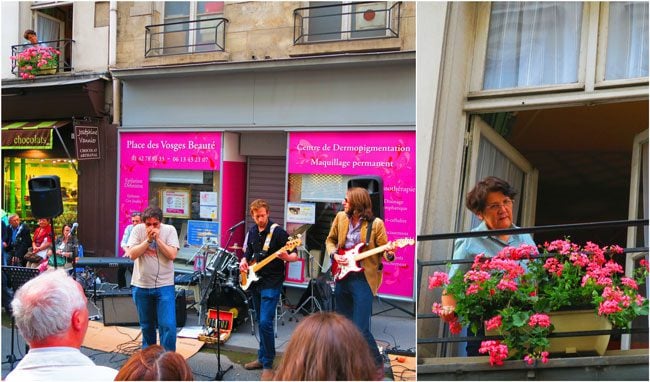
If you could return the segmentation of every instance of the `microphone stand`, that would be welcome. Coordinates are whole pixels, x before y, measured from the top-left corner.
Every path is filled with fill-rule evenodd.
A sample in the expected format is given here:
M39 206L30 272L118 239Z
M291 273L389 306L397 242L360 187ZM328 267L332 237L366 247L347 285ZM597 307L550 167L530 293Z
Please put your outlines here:
M216 309L217 308L216 322L217 328L217 360L218 366L216 375L214 380L223 380L223 376L230 370L234 368L232 364L224 370L222 370L221 365L220 359L221 355L220 350L221 336L220 305L217 299ZM221 291L221 280L217 277L216 279L218 290Z
M54 258L54 269L58 269L57 261L57 257L55 243L55 236L54 231L53 218L51 217L49 218L48 218L51 229L50 235L51 239L51 243L50 243L52 254ZM47 262L47 255L45 261ZM46 250L46 255L47 253L47 248Z

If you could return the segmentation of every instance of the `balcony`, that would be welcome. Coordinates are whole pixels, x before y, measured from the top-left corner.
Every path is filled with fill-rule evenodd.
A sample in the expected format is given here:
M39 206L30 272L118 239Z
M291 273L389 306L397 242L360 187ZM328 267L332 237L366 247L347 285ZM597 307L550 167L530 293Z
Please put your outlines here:
M421 281L434 271L447 272L446 264L472 264L474 259L464 260L418 260L418 304L420 308L418 314L418 378L438 380L469 380L490 379L513 380L538 380L605 379L648 380L648 331L647 316L641 316L634 320L630 329L588 330L581 326L581 330L550 334L548 338L573 337L578 341L586 336L611 334L608 350L601 357L590 352L554 353L548 363L537 363L528 366L522 359L505 361L503 366L491 367L487 356L464 357L458 353L464 342L476 342L503 338L495 335L479 336L450 335L448 324L443 322L437 314L431 312L431 301L440 302L440 290L428 290ZM620 229L636 230L642 236L648 225L648 219L639 220L596 222L533 227L491 231L492 235L549 232L558 231L558 238L577 231L597 231L610 232ZM435 244L445 240L485 236L485 231L473 232L447 233L418 236L419 246L440 250L446 246ZM644 247L624 248L623 252L627 255L626 265L632 269L636 261L647 256L648 248ZM646 285L639 292L647 297L647 278Z
M56 72L72 72L74 69L71 64L71 58L73 55L73 49L75 41L71 39L64 39L60 40L56 40L40 42L38 46L44 46L51 47L61 52L59 56L59 65ZM27 49L34 46L30 43L25 44L11 46L12 51L11 56L15 56ZM18 74L18 69L16 60L12 60L11 73Z
M149 25L145 27L146 32L145 41L145 58L209 52L225 52L225 28L229 20L225 18L219 17L188 21L175 22L163 24Z
M327 42L372 39L385 39L399 37L401 2L359 2L330 5L315 6L299 8L294 10L294 34L293 39L294 45L309 44Z

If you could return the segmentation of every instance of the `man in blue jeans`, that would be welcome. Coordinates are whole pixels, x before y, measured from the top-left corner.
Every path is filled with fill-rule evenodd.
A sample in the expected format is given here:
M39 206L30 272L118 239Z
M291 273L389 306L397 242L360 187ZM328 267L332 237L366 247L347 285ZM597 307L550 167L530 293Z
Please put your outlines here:
M275 356L274 316L285 277L285 262L295 262L298 258L296 253L288 253L284 248L288 239L288 233L278 225L269 220L269 205L265 200L257 199L250 204L250 213L256 224L247 232L247 243L245 255L240 261L240 268L241 272L247 272L251 261L259 262L277 252L277 257L255 273L260 279L251 285L254 307L256 312L260 337L260 346L257 359L244 365L247 370L263 369L261 380L272 380L274 376L273 369L273 363Z
M134 261L134 265L131 284L134 302L137 308L142 334L143 349L157 343L156 330L156 324L160 333L161 344L167 351L176 351L176 328L175 305L174 270L173 261L177 254L179 247L178 236L175 227L162 223L162 210L157 207L148 207L142 214L143 223L136 225L133 229L128 241L127 250L125 256Z

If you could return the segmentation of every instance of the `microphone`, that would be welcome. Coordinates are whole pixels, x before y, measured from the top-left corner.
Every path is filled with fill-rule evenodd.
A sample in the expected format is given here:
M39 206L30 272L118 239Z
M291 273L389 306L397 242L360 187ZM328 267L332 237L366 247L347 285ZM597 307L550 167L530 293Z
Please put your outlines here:
M72 224L71 231L71 235L75 235L78 227L78 223L76 222Z
M228 231L231 232L233 231L240 226L244 224L245 224L245 220L242 220L242 221L229 228Z

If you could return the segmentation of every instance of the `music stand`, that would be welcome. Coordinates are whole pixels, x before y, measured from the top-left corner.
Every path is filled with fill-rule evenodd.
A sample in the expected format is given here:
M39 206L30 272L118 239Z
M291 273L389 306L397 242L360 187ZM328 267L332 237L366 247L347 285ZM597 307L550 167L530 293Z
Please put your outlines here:
M295 319L297 323L299 320L297 314L303 310L307 311L306 305L311 302L309 314L314 313L317 311L322 312L322 308L318 300L314 295L314 289L315 279L311 279L309 284L310 286L310 294L303 302L300 306L296 307L290 315L289 320ZM303 247L298 247L299 251L307 253L309 258L308 267L307 271L311 277L312 269L314 266L313 262L315 262L318 267L322 269L322 267L310 252Z
M35 277L41 272L36 268L30 268L15 266L2 266L2 271L3 277L7 275L9 283L15 292L28 281ZM11 353L5 357L7 357L7 361L2 363L11 363L11 370L13 370L15 362L22 360L16 358L14 349L15 327L15 318L12 313L11 340ZM26 346L26 352L27 350L27 344Z

